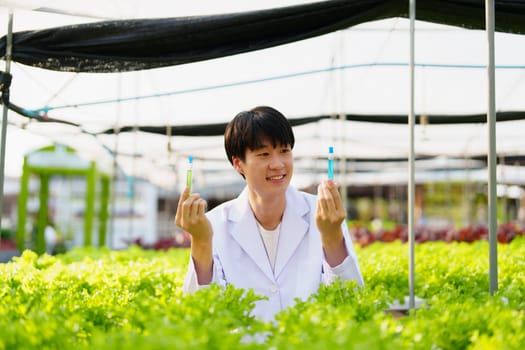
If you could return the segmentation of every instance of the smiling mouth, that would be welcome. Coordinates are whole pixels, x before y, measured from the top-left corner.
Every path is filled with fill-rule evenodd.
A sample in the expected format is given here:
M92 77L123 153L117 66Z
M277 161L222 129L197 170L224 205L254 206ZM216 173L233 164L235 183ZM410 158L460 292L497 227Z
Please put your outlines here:
M271 176L266 179L273 181L280 180L284 179L285 175L279 175L275 176Z

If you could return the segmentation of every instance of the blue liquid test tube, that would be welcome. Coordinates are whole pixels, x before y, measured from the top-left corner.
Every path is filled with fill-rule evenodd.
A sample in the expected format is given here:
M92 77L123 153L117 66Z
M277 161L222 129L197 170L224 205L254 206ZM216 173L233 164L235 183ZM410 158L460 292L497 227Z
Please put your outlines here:
M333 180L334 178L334 174L333 161L334 151L333 146L330 146L329 148L328 161L328 179Z

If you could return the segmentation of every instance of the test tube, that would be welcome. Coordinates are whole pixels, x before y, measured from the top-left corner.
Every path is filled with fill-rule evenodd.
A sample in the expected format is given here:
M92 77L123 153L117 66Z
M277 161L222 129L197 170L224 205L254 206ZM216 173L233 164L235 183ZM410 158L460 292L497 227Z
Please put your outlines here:
M189 193L191 193L192 189L192 172L193 160L193 156L190 155L188 158L188 164L186 176L186 186L189 190Z
M334 158L333 160L334 152L333 146L331 146L329 147L328 160L328 179L333 180L334 178L334 169L333 164Z

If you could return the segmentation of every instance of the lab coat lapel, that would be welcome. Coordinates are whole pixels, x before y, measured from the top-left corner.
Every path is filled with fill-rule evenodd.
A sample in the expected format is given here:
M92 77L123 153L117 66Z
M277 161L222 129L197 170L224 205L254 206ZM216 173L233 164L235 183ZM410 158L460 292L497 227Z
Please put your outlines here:
M231 234L235 240L268 278L273 281L274 277L268 259L254 216L249 204L246 188L235 201L229 213L229 219L232 223L232 227ZM244 262L240 261L237 263L241 264Z
M306 201L295 188L291 187L287 190L287 202L281 225L281 231L278 245L275 269L275 275L277 278L287 264L303 239L309 229L309 222L307 214L309 213L310 209Z

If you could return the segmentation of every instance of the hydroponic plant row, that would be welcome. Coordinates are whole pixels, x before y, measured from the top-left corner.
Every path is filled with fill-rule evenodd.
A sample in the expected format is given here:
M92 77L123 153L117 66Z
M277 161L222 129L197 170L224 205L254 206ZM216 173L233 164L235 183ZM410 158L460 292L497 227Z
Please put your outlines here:
M317 294L278 314L275 322L265 323L250 316L250 311L258 297L250 291L212 286L190 295L183 295L181 287L188 260L188 250L149 251L134 247L125 251L111 251L103 249L76 249L60 256L38 256L30 250L6 264L0 264L0 349L234 349L523 349L525 342L525 240L520 236L510 244L498 245L499 289L493 296L489 296L488 267L488 245L486 241L477 241L470 244L434 242L416 246L415 294L426 302L406 317L397 317L386 311L395 299L403 299L408 293L408 257L407 246L398 241L387 244L374 243L365 248L357 247L365 283L364 287L342 282L322 287Z

